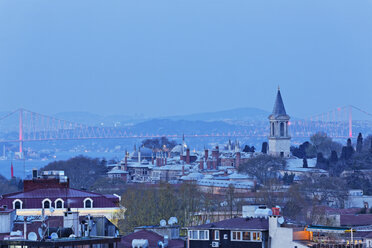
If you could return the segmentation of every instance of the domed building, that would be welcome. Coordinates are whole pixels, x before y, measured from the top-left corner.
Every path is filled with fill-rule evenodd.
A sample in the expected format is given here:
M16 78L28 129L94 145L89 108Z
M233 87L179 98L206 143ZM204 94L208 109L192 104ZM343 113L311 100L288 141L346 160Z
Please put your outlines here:
M154 158L154 154L152 150L148 148L142 147L137 150L133 151L130 155L130 160L133 161L138 162L143 160L152 161L153 156Z

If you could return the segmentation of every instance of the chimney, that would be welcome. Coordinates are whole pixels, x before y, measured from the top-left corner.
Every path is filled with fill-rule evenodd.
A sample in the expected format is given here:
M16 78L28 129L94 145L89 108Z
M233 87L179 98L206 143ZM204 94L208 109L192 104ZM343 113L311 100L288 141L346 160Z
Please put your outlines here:
M212 169L212 162L213 161L209 160L207 162L207 169Z
M151 162L153 166L154 164L154 156L153 152L151 156L152 162Z
M205 158L205 161L209 160L208 159L209 154L207 153L209 152L208 149L205 149L204 153L205 151L205 156L204 154Z
M216 170L217 170L217 159L215 158L214 157L212 161L213 163L213 169Z
M185 175L185 169L183 164L182 167L182 175Z
M235 165L236 169L239 169L241 158L241 153L239 152L236 153Z
M186 150L186 164L190 164L190 150L188 147Z
M280 214L280 208L278 207L273 207L272 210L273 216L279 216Z
M204 163L203 159L200 159L199 164L199 169L202 170L204 169Z

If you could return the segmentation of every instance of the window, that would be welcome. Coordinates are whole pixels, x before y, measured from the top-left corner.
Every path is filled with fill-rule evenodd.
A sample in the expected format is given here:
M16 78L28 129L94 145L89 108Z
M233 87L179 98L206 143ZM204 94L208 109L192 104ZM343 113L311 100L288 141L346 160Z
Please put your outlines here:
M93 208L93 200L89 198L86 198L84 201L84 208Z
M249 232L243 232L243 240L250 240L251 238L251 233Z
M209 231L207 230L190 230L189 233L189 239L192 240L209 240Z
M271 130L272 136L275 136L275 128L274 123L271 123Z
M47 199L44 199L42 202L42 208L47 209L49 209L51 206L51 200Z
M204 241L205 237L205 232L203 231L199 231L199 239L203 239Z
M17 199L18 200L14 200L13 203L13 209L22 209L23 203L21 200Z
M234 241L254 241L259 242L261 239L261 232L257 232L243 231L232 231L231 234L231 240Z
M280 124L280 136L284 136L284 124L282 121Z
M56 209L60 209L64 208L64 203L62 199L59 199L55 200L55 207Z
M215 230L214 233L214 240L219 240L220 239L219 234L219 230Z

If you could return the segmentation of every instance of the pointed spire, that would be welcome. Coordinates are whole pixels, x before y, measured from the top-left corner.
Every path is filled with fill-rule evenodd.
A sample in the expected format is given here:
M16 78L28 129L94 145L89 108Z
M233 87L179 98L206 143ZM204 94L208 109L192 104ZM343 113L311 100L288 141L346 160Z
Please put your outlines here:
M276 117L279 116L285 116L287 115L286 112L283 101L281 95L279 86L278 85L278 90L274 106L273 110L272 115Z

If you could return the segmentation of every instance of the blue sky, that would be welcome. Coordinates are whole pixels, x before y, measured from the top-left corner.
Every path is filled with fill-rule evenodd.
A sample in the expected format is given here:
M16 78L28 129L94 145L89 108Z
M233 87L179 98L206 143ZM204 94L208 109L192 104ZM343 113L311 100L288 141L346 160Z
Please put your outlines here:
M242 107L256 107L271 111L274 101L277 86L279 83L287 110L291 115L303 117L327 111L342 105L353 104L372 113L372 0L351 1L347 0L272 0L110 0L106 1L86 0L57 1L41 0L1 0L0 8L0 110L11 110L22 107L38 112L50 114L63 111L86 111L102 114L130 114L141 113L147 116L177 115Z

